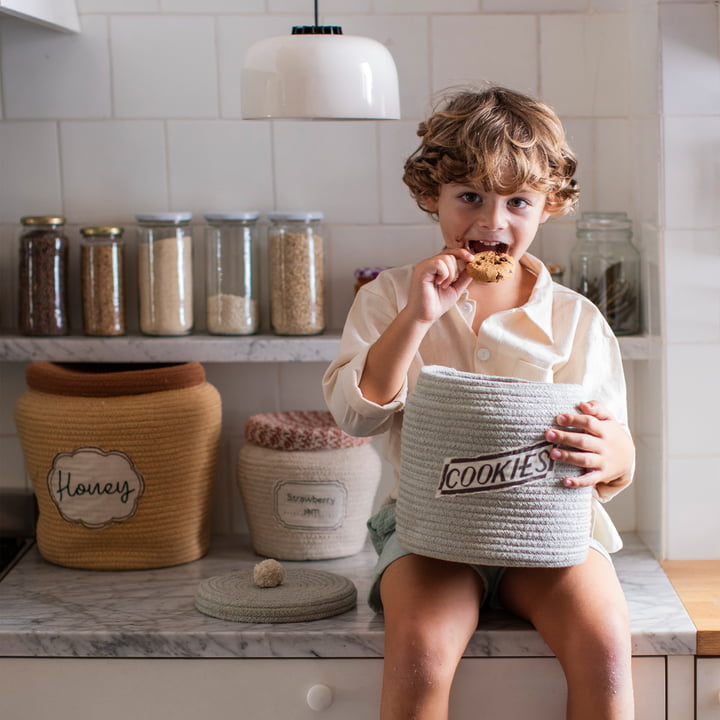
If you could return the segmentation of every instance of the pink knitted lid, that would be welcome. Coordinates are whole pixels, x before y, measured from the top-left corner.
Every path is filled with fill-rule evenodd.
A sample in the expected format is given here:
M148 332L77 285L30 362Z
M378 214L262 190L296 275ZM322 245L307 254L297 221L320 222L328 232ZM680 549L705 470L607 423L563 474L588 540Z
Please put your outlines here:
M257 414L249 417L245 427L245 436L248 441L264 447L282 450L313 450L346 448L364 445L371 441L371 437L354 437L341 430L335 423L331 413L324 411L282 411L284 412Z

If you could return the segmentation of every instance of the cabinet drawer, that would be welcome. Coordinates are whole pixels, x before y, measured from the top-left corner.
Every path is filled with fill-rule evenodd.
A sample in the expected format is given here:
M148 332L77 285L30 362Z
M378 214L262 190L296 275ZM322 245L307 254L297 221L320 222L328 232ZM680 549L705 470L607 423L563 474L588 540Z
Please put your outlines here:
M697 720L720 720L720 658L713 658L699 657L696 662L696 704Z
M0 717L10 720L83 720L100 717L104 720L126 720L133 717L171 717L175 720L193 720L211 716L257 720L366 720L378 716L382 671L382 659L70 659L14 658L0 660ZM452 720L477 720L478 706L483 708L483 716L500 720L555 720L564 716L565 686L562 672L555 658L474 658L461 661L451 696ZM665 658L635 658L633 664L637 709L636 720L656 720L665 716Z

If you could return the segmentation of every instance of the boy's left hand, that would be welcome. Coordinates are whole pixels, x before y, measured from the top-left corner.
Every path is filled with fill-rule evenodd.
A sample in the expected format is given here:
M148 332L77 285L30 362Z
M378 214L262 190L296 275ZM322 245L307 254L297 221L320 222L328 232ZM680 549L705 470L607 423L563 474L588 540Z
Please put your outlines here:
M623 426L613 418L605 407L597 401L579 403L580 414L565 414L557 416L556 421L558 427L549 428L544 435L546 439L556 445L551 451L551 457L555 460L577 466L586 470L581 476L565 478L563 482L568 487L595 486L599 484L626 484L629 480L628 476L634 460L635 449L631 436ZM573 428L583 432L564 431L563 427Z

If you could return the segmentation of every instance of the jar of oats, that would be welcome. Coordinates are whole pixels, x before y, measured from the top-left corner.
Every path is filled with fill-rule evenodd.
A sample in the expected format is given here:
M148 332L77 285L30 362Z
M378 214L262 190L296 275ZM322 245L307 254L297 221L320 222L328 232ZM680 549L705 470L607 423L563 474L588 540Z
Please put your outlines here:
M123 228L119 227L99 226L101 227L85 227L80 230L82 236L81 251L82 300L84 328L85 334L93 336L111 336L124 335L126 331L124 283L124 257Z
M274 332L280 335L312 335L321 333L325 328L324 305L324 252L321 225L323 213L316 212L277 212L269 214L270 226L268 233L270 284L270 303L271 325Z
M257 332L259 321L257 282L254 271L256 250L255 237L258 212L206 213L205 218L208 224L206 230L206 318L208 333L222 335L249 335Z
M69 333L68 316L68 239L63 230L66 218L59 216L28 216L21 218L22 231L20 236L19 271L19 333L32 336L59 336Z
M148 213L137 215L139 236L137 261L139 298L140 328L142 333L155 336L179 336L189 334L194 324L193 307L193 264L192 238L189 224L192 217L191 212Z

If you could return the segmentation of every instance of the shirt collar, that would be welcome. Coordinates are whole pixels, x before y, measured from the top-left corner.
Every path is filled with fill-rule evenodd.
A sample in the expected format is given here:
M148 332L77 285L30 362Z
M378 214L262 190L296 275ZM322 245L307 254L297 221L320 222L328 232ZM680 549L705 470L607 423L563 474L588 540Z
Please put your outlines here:
M536 281L528 302L517 310L524 312L528 318L544 333L550 343L553 343L552 317L553 295L553 280L545 265L538 259L526 252L520 260L520 264L525 266L529 270L536 275Z

